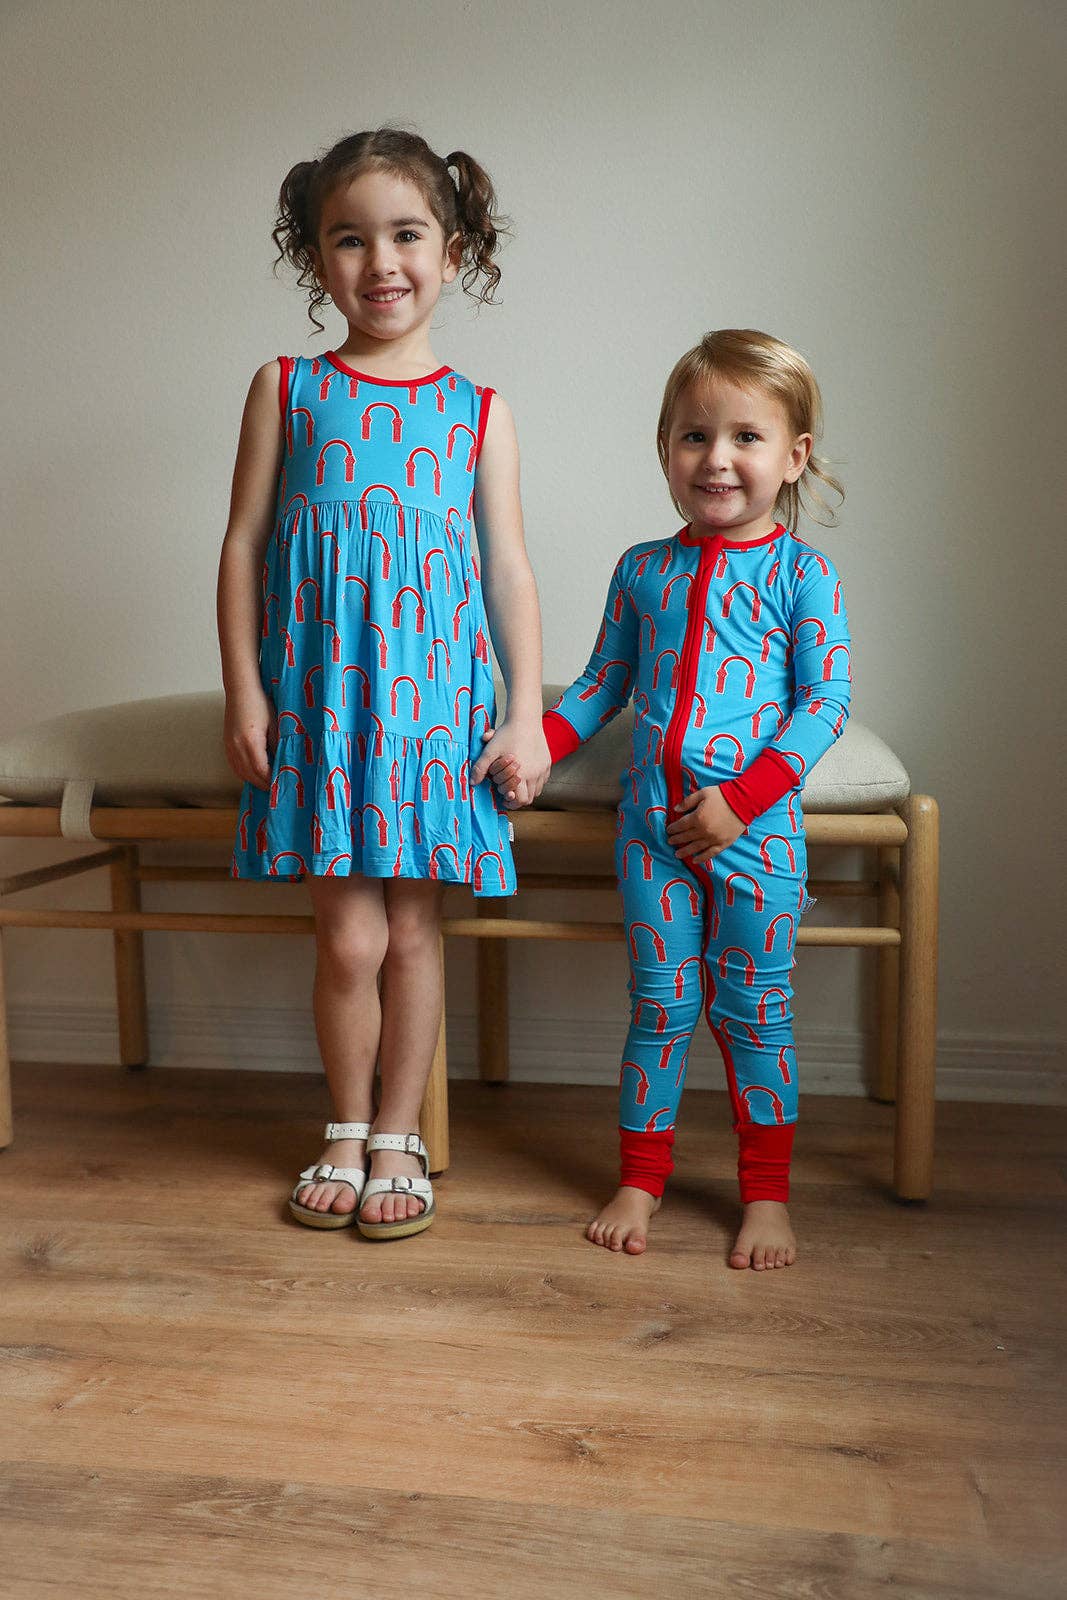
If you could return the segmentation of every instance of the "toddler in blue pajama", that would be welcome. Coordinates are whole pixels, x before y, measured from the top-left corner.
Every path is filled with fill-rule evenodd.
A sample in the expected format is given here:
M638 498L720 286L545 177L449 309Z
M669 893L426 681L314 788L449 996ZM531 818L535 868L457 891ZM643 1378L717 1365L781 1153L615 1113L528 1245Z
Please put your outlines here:
M791 1264L796 1247L786 1209L790 1155L797 1114L797 1064L792 1031L791 980L797 924L807 902L805 843L799 799L806 775L844 727L850 699L850 649L840 582L830 561L793 534L800 485L815 476L839 489L811 452L819 427L818 387L804 359L778 341L752 331L725 330L708 336L675 367L667 386L659 429L659 452L675 503L688 522L678 534L628 549L615 567L599 636L587 667L544 720L552 759L559 760L634 700L636 713L630 766L624 775L616 853L631 967L631 1022L620 1069L621 1186L588 1230L591 1241L638 1254L672 1166L671 1148L692 1035L702 1008L723 1055L739 1149L739 1177L744 1216L730 1265L761 1268Z

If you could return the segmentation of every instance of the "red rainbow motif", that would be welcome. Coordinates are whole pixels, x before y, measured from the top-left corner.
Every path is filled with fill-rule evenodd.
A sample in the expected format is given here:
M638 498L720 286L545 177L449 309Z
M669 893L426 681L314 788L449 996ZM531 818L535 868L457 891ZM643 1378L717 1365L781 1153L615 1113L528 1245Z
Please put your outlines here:
M314 690L312 681L316 673L321 674L323 670L321 664L316 664L309 669L304 678L303 687L306 705L310 708L315 707Z
M454 638L454 642L458 643L460 638L460 613L470 604L466 598L460 601L455 610L453 620Z
M326 785L327 806L330 811L336 810L336 785L335 781L339 774L346 810L351 804L351 786L349 778L341 766L335 766L328 774Z
M398 693L400 684L405 683L410 684L412 692L412 716L414 721L419 721L421 710L421 696L418 685L415 679L408 675L401 675L393 680L390 693L390 710L393 717L397 717Z
M733 769L735 773L741 772L744 766L744 750L739 740L733 735L726 733L716 733L709 741L705 749L704 756L705 763L712 764L715 759L715 748L717 743L722 740L729 742L736 748L733 763Z
M416 484L417 458L421 455L427 455L433 463L433 473L434 495L439 498L441 491L441 469L439 459L433 450L426 446L419 446L414 449L409 456L406 463L406 483L409 488L414 488Z
M388 665L388 643L383 629L375 623L367 623L367 631L376 635L378 639L379 649L379 666L383 671Z
M327 452L335 446L340 447L344 452L344 478L346 483L353 483L356 461L355 455L347 441L337 438L327 442L320 451L316 464L316 486L322 486L324 482Z
M778 914L769 924L765 938L764 952L769 953L773 950L776 939L776 931L779 924L785 922L788 926L788 931L786 935L786 945L792 940L795 926L795 920L791 913L782 913Z
M485 851L480 854L475 862L474 869L474 886L477 890L482 886L483 876L482 863L488 860L496 861L500 886L503 891L507 888L507 877L503 862L499 854L495 852Z
M278 714L278 730L280 738L286 736L285 729L285 722L287 718L293 720L294 728L290 731L295 735L302 736L305 741L305 760L309 766L312 762L314 754L312 738L298 716L292 710L284 710Z
M446 642L443 638L437 637L431 643L427 658L427 673L428 681L435 681L436 653L439 646L444 652L446 677L450 682L451 674L451 656Z
M465 694L468 698L468 720L473 719L473 709L470 703L472 690L467 685L461 685L457 691L454 700L454 719L456 728L459 729L462 725L460 713L460 701Z
M774 1111L775 1123L779 1125L785 1124L784 1109L781 1099L775 1091L760 1085L749 1085L742 1091L740 1096L748 1112L750 1121L755 1122L751 1112L750 1097L756 1093L764 1093L769 1097Z
M291 412L287 421L286 431L288 452L291 457L294 453L295 447L294 428L295 420L298 416L303 417L305 426L305 440L306 448L313 448L314 426L313 413L306 407L294 407Z
M793 640L798 644L801 629L810 624L815 625L816 633L814 643L819 646L825 644L827 636L825 625L819 617L810 616L800 620L795 626L793 632Z
M295 618L297 622L302 624L305 620L305 606L303 596L304 589L310 586L314 597L314 620L321 621L321 604L320 587L317 581L309 575L303 579L296 589L294 599Z
M461 432L468 434L471 441L465 470L469 473L473 470L477 453L477 435L468 425L457 423L449 430L446 453L447 459L452 460L456 435Z
M733 662L740 662L746 669L746 684L744 694L745 699L751 698L755 688L756 672L754 665L749 659L739 654L735 654L725 658L718 669L716 677L716 692L721 694L724 690L728 674L729 665Z
M773 875L774 869L769 848L772 842L780 842L785 846L790 872L796 872L796 860L793 845L784 835L772 834L765 837L760 846L761 859L767 872Z
M752 886L753 894L753 907L756 912L761 912L764 908L764 891L756 879L750 875L740 871L736 871L729 874L725 881L725 897L727 906L733 906L736 892L733 886L737 880L742 880Z
M671 591L675 585L680 583L686 586L686 604L691 594L695 576L689 572L681 572L671 578L663 588L660 607L660 611L667 611L670 601Z
M830 681L833 676L833 656L840 651L844 652L848 664L847 669L848 679L851 683L851 659L850 652L847 646L843 644L835 644L823 658L822 682Z
M416 846L421 845L421 830L417 807L414 801L410 800L402 803L398 809L398 825L402 838L404 810L410 809L413 814L413 832Z
M347 862L351 865L352 856L348 853L340 853L333 857L327 866L324 876L329 877L347 876L347 874L339 873L337 869L342 862Z
M361 835L364 848L367 842L366 833L367 835L366 818L368 812L377 820L378 841L379 847L384 848L388 845L388 821L383 811L376 805L371 803L363 806L361 810Z
M666 922L673 922L673 915L670 897L670 890L679 885L685 889L689 899L691 915L696 916L700 908L699 896L695 886L692 881L682 877L677 877L666 884L660 894L660 906L663 917Z
M429 875L431 880L437 880L440 876L439 856L444 852L450 852L454 858L456 875L458 876L460 871L460 861L459 854L455 847L448 843L440 843L433 848L429 860Z
M623 671L623 677L619 692L623 693L628 689L631 675L630 667L625 661L614 659L601 665L596 674L594 683L579 693L578 697L579 701L587 701L597 694L604 685L609 671L614 667L621 667Z
M620 1089L626 1069L632 1069L638 1076L638 1081L634 1096L634 1104L643 1106L646 1101L650 1083L647 1073L636 1063L631 1061L623 1061L620 1070Z
M344 581L345 591L347 595L347 584L354 584L361 592L363 620L370 621L370 600L369 587L363 579L355 575L347 575Z
M639 620L638 648L642 650L646 648L644 642L644 632L645 624L648 623L649 635L647 648L650 653L655 651L656 631L655 621L650 613L642 613Z
M751 619L753 623L758 622L761 614L761 602L758 592L754 586L744 581L737 581L726 592L723 599L722 614L724 619L729 617L733 603L733 598L739 590L747 590L751 596Z
M771 647L771 640L776 636L781 636L786 642L785 663L790 659L792 642L787 631L781 627L773 627L763 635L760 659L761 663L766 663L769 659Z
M662 661L667 657L673 657L673 663L669 687L674 688L676 684L680 657L676 651L668 649L660 653L656 658L653 671L652 684L653 689L657 689Z
M452 775L446 763L438 758L433 758L426 766L423 772L421 786L422 799L426 801L430 798L431 774L434 768L439 768L444 775L444 781L447 798L452 801L455 796L454 783Z
M397 521L399 537L404 538L404 508L399 496L391 486L381 483L369 485L360 497L359 504L362 530L366 532L369 526L368 497L378 489L387 495L397 511ZM377 530L372 530L372 537L378 537L382 544L382 580L388 579L391 562L391 555L388 544L383 535Z
M634 1009L633 1019L635 1026L640 1026L640 1022L642 1010L647 1007L654 1009L658 1015L654 1031L658 1034L665 1032L669 1017L668 1011L660 1002L647 998L641 998L637 1003Z
M669 1114L670 1106L660 1108L654 1112L648 1120L643 1131L647 1132L660 1131L671 1131L671 1124L668 1128L661 1130L656 1130L655 1124L659 1116Z
M780 1015L779 1020L784 1020L788 1012L788 996L784 990L779 987L772 987L763 992L759 999L757 1007L757 1017L760 1025L766 1026L768 1021L768 1001L771 996L778 997L776 1003L780 1008Z
M433 557L438 555L441 559L443 574L444 574L446 595L451 595L451 581L450 572L445 551L438 546L426 552L422 566L424 581L428 592L432 592L432 573L431 562Z
M650 924L643 922L633 922L629 925L628 934L628 941L634 962L638 962L637 940L636 936L639 930L649 933L652 938L655 957L658 964L666 964L666 948L662 938L656 929Z
M289 871L279 873L278 863L284 860L292 859L297 863L297 867L291 871L307 872L307 865L302 856L297 851L282 851L272 858L270 868L270 875L291 875Z
M685 981L684 974L686 968L692 964L696 965L699 977L702 964L699 956L689 956L679 966L675 975L675 999L681 999L684 995Z
M642 876L644 881L652 881L652 856L648 847L643 841L636 839L630 839L626 844L622 853L622 878L629 878L628 857L631 849L636 848L640 852L642 861Z
M417 634L423 634L425 626L426 608L419 591L410 585L406 585L399 589L393 601L391 617L393 629L399 629L401 625L403 608L403 598L405 594L414 596L415 602L415 630Z
M778 719L778 732L783 724L784 714L779 702L771 701L762 704L752 716L752 734L754 738L760 737L761 723L764 712L770 710L776 712Z
M792 1081L788 1062L786 1058L789 1050L794 1048L790 1046L782 1046L780 1050L777 1064L784 1084L789 1085Z
M399 409L394 405L386 401L379 400L370 403L364 410L361 417L361 436L364 441L370 441L373 421L372 413L377 409L382 409L391 415L392 431L392 443L400 443L402 438L402 418Z
M727 947L721 952L718 963L719 979L725 980L728 973L728 957L732 954L739 956L745 972L744 985L748 987L754 986L756 965L755 961L749 952L740 947Z

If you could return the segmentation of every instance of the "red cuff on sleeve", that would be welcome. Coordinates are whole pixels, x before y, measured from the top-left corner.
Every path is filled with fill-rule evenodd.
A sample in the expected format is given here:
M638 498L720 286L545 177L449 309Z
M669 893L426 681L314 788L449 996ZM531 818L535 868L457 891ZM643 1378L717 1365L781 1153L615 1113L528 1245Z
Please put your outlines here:
M789 1197L789 1175L795 1124L765 1125L748 1123L740 1125L737 1130L739 1139L738 1178L742 1205L760 1199L787 1202Z
M569 754L581 744L581 739L577 732L565 718L554 712L544 714L542 723L544 735L549 748L551 758L554 763Z
M721 794L735 814L746 826L772 806L799 783L795 769L776 751L769 748L762 751L738 778L725 780L719 787Z
M674 1130L641 1132L620 1127L620 1184L639 1188L655 1196L662 1196L667 1178L673 1170L672 1147L674 1140Z

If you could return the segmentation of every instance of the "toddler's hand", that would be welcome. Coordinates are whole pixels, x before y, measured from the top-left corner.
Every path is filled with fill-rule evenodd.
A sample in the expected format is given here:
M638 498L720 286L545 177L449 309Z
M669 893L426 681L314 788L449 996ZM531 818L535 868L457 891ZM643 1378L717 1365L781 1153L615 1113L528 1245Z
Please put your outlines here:
M677 816L666 828L667 837L679 859L689 859L696 865L718 855L736 841L745 830L745 826L728 805L717 786L709 786L695 791L676 808Z
M485 735L485 747L472 771L472 783L478 783L489 774L503 799L505 809L516 809L532 804L543 788L551 768L551 759L540 723L527 727L511 724L506 720L500 729L488 728Z
M224 728L224 746L227 759L236 776L265 791L270 783L272 758L277 744L277 711L269 697L261 690L258 695L254 693L235 698L227 697Z

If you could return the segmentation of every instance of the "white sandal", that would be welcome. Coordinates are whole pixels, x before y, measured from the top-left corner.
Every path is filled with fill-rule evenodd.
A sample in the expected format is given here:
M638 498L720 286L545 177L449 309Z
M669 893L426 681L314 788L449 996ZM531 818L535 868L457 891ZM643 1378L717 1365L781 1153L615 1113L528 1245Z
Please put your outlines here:
M367 1167L340 1167L324 1162L309 1167L301 1173L289 1199L289 1210L296 1219L305 1225L321 1229L339 1229L355 1224L367 1177ZM339 1213L332 1210L320 1211L300 1204L296 1198L299 1191L308 1185L318 1182L331 1182L348 1185L354 1189L356 1203L351 1212ZM367 1140L370 1135L370 1125L363 1123L328 1123L325 1130L326 1143L344 1139Z
M435 1218L435 1208L432 1185L429 1180L429 1158L427 1148L418 1134L374 1134L370 1135L367 1145L368 1158L376 1151L391 1150L417 1156L422 1164L424 1177L418 1178L400 1175L389 1178L369 1179L363 1190L362 1204L375 1195L389 1193L412 1195L423 1203L423 1211L416 1216L393 1222L370 1222L357 1215L357 1225L361 1234L368 1239L394 1239L412 1235L427 1229Z

